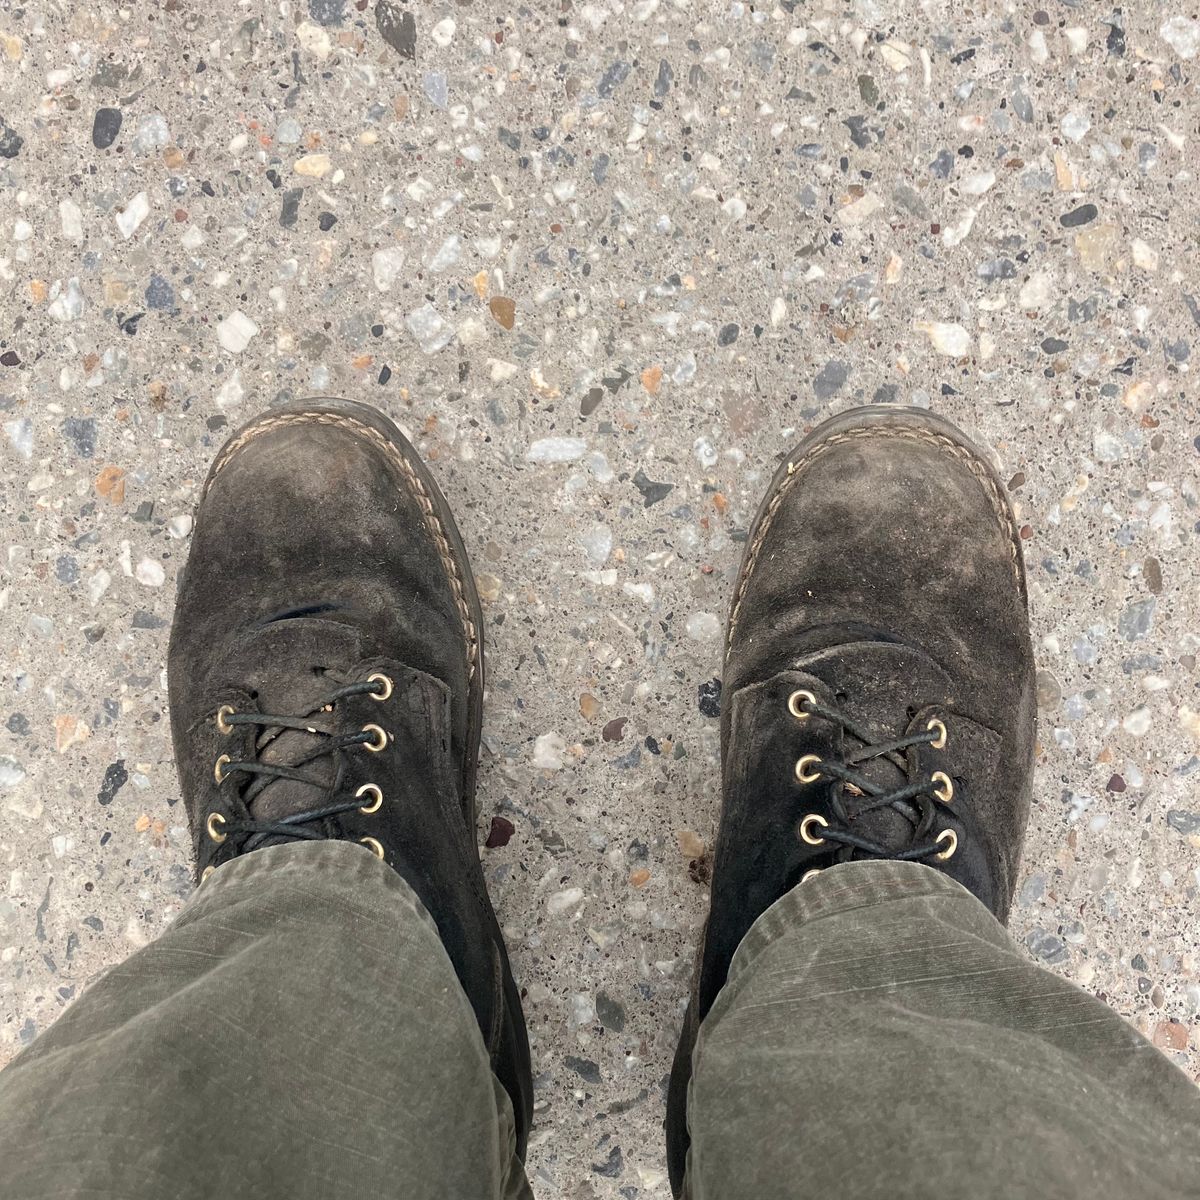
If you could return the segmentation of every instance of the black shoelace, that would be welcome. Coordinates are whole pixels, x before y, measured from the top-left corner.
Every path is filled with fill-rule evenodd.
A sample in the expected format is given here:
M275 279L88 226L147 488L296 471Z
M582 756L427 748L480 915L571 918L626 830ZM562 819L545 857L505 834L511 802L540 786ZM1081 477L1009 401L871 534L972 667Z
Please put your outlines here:
M352 734L321 727L332 723L320 720L320 714L332 714L338 702L349 697L368 694L382 700L391 695L392 681L376 674L366 681L350 684L337 689L309 715L297 716L235 711L224 705L217 715L218 727L225 731L235 726L253 726L261 731L255 742L256 756L237 762L222 754L214 770L219 783L236 774L249 777L240 794L247 808L270 784L278 780L293 780L323 792L324 802L315 807L268 819L231 819L214 811L208 818L208 834L216 842L233 841L231 857L273 843L294 840L327 840L337 834L329 822L352 811L375 811L383 797L375 785L366 785L353 796L340 796L344 775L343 752L358 746L377 751L385 748L389 737L380 726L370 724ZM287 730L313 735L317 740L312 750L293 763L263 762L260 756L264 748ZM335 755L336 769L332 783L307 770L314 762Z
M870 779L857 768L873 759L885 758L907 775L909 749L921 745L943 746L947 735L944 723L935 717L922 731L890 740L882 739L877 732L853 720L840 710L821 704L810 692L795 691L789 699L789 710L801 721L815 716L836 724L863 745L843 755L840 761L805 754L796 762L795 773L801 783L812 783L824 778L835 784L828 791L831 820L812 812L802 819L796 833L806 844L834 843L842 847L844 858L862 857L909 861L931 859L948 860L957 848L957 834L949 828L932 837L941 806L949 805L954 795L953 781L942 771L898 788L887 788ZM912 843L903 847L888 846L859 832L854 826L863 816L890 807L912 826Z

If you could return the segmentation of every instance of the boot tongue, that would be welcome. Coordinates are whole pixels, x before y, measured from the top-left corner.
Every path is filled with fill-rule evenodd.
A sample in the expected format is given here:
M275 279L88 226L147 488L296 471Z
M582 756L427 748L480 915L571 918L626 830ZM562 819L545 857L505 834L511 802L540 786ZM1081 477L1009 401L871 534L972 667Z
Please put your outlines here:
M922 651L898 642L856 642L830 647L798 660L795 668L821 680L835 697L833 705L858 724L877 733L879 743L895 740L907 733L910 722L909 710L917 711L928 705L946 703L950 695L950 677ZM912 845L915 826L893 808L886 807L855 818L855 830L879 844L900 851ZM888 792L908 785L907 771L885 756L851 764L853 769ZM843 743L847 756L863 748L859 740L847 732ZM851 813L868 799L848 792L846 802ZM902 751L896 757L904 763Z
M352 627L324 618L293 618L255 627L233 643L227 656L215 666L211 678L222 686L257 692L256 708L264 714L292 717L312 717L314 727L329 730L338 728L339 714L320 710L338 688L354 681L351 668L363 658L360 633ZM273 779L252 801L248 809L255 819L270 820L319 807L337 772L337 755L323 755L300 768L321 787L289 779ZM259 731L255 755L261 763L293 766L312 753L324 739L318 734L269 728Z

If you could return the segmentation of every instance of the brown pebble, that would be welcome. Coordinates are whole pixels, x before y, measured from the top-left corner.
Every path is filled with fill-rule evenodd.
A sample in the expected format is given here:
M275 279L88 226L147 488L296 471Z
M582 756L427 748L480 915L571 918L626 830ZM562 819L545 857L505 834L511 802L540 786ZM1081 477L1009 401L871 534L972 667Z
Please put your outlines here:
M594 720L600 711L600 703L594 696L589 693L584 693L580 696L579 703L580 714L587 720Z
M1165 1021L1157 1025L1153 1034L1153 1041L1156 1046L1179 1051L1187 1050L1189 1041L1189 1032L1187 1026L1175 1021Z
M628 718L624 717L619 717L611 720L604 725L602 732L602 737L605 742L616 742L622 740L624 735L624 731Z
M1156 595L1162 592L1163 581L1161 567L1157 559L1153 557L1148 557L1143 564L1143 574L1148 588L1151 593Z
M492 819L490 829L484 846L489 849L500 848L507 845L515 832L515 828L512 822L503 816L495 815Z
M705 842L697 833L691 830L686 829L677 831L676 835L682 855L688 859L695 859L703 857L705 850Z
M489 310L496 321L507 330L514 329L516 304L511 298L503 296L495 296L489 302Z
M650 871L644 868L638 868L630 873L629 880L630 885L635 888L642 888L649 880L651 876Z
M1109 780L1107 786L1109 792L1119 793L1126 791L1126 783L1122 776L1118 774L1113 774Z
M101 469L96 478L95 483L96 491L114 505L122 504L125 496L125 473L123 469L113 465L107 465Z

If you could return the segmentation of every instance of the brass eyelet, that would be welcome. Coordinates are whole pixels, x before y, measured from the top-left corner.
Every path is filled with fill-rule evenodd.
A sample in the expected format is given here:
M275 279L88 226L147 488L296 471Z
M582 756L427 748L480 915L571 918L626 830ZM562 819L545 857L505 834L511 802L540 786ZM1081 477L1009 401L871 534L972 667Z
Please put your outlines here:
M823 872L821 868L815 868L808 871L801 877L800 882L802 884Z
M389 738L386 731L376 724L366 724L361 732L374 734L377 740L363 744L366 750L376 753L383 751L387 747Z
M213 842L218 844L222 843L226 840L228 835L219 831L219 827L227 824L226 818L218 812L212 812L207 819L206 824L206 829L209 837Z
M382 860L385 859L385 850L381 842L374 838L369 836L365 836L359 839L361 843L367 846L375 856Z
M828 826L828 821L818 814L809 814L800 821L799 830L801 839L807 844L815 846L823 844L826 839L812 835L809 828L814 824L824 828Z
M951 858L957 850L958 840L956 832L951 829L946 829L939 834L935 840L939 844L948 843L947 849L935 855L936 859L940 861L945 861Z
M215 780L218 785L223 784L226 777L221 768L231 762L229 754L223 754L215 761L213 774Z
M199 879L199 884L202 885L208 880L215 871L216 867L213 865L209 865L202 872Z
M369 783L361 786L355 793L357 799L367 794L373 797L373 802L368 805L359 807L360 814L370 815L378 811L383 803L383 794L380 788L373 784Z
M382 691L373 691L369 693L372 698L380 702L388 700L394 691L394 684L391 678L382 673L374 673L368 676L367 683L381 682L382 686Z
M939 771L932 773L931 782L940 786L934 787L933 793L940 802L948 805L954 798L954 785L952 780L945 772Z
M928 744L934 749L942 749L946 747L948 736L947 729L943 721L937 718L933 718L928 722L926 727L927 731L939 730L938 737Z
M794 770L797 780L803 783L813 783L819 781L821 777L820 771L808 773L807 768L821 763L821 758L813 753L799 758L795 764Z
M236 710L230 705L221 705L216 714L216 725L219 732L224 735L230 735L233 731L233 727L227 720L228 716L234 715Z
M799 721L805 721L813 715L806 710L800 707L801 702L807 702L813 705L817 704L817 697L811 692L806 690L798 689L791 693L788 700L788 709L791 715Z

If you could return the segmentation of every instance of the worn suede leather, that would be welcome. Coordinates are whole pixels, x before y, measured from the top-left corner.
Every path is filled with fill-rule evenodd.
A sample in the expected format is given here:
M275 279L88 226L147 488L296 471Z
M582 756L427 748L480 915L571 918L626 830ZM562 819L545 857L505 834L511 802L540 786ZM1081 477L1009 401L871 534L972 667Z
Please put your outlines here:
M482 620L467 557L445 501L419 458L390 420L370 406L326 398L272 411L235 433L215 460L196 516L189 559L181 578L169 653L170 708L176 759L196 846L197 872L226 862L234 850L206 833L207 817L276 819L353 796L362 784L375 784L385 796L379 812L342 814L324 822L323 835L356 842L367 836L383 844L385 861L407 880L430 913L476 1015L496 1073L512 1099L522 1156L532 1113L529 1055L520 1003L479 863L474 795L483 682ZM388 735L380 753L356 745L305 768L325 780L327 791L288 779L273 781L247 807L243 774L217 782L213 767L220 755L295 765L314 747L313 736L289 731L267 740L261 727L236 724L223 734L216 720L222 704L237 711L310 718L314 729L349 734L375 723ZM357 695L340 699L331 713L318 707L338 686L363 681L377 671L394 681L391 696Z
M799 721L788 711L788 698L798 687L890 738L925 729L934 716L945 723L946 747L921 746L911 753L907 775L884 759L871 764L875 780L896 785L943 770L954 782L954 799L934 830L954 829L959 847L947 861L924 860L970 889L1002 922L1008 915L1029 808L1034 746L1035 690L1024 572L1018 532L1002 486L981 452L947 422L921 410L874 407L850 411L822 425L790 453L774 479L749 536L727 627L722 716L723 804L715 853L710 912L671 1083L667 1128L672 1185L679 1194L687 1150L686 1102L695 1034L725 981L732 954L755 919L811 871L852 856L833 842L807 846L797 835L797 824L808 812L830 817L828 780L802 785L792 771L801 754L837 757L844 747L841 727L814 716ZM912 843L912 825L890 809L864 818L862 832L899 850Z

